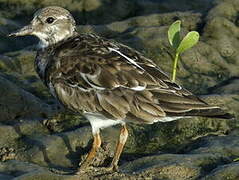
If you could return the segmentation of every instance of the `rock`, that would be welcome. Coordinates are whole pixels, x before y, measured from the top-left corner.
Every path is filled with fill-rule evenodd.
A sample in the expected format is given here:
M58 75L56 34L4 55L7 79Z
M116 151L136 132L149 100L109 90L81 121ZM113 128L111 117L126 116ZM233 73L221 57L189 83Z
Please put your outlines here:
M180 1L171 0L165 1L141 0L125 1L86 0L73 2L67 1L36 1L8 0L8 7L4 1L0 5L7 8L1 9L0 22L0 88L0 133L0 179L16 179L20 180L41 179L132 179L219 179L224 176L235 180L238 176L238 163L232 161L239 157L238 126L239 115L238 110L239 103L238 88L238 40L238 17L238 2L231 0L220 1L216 0L188 1L184 0ZM79 114L74 114L63 109L52 96L37 76L33 66L35 55L36 47L32 45L37 39L22 38L10 39L5 35L29 22L35 9L54 4L61 5L72 11L78 22L78 31L83 32L92 32L124 43L140 51L153 60L166 72L171 72L173 50L170 47L166 36L169 25L177 19L182 20L182 35L193 30L199 31L201 36L200 41L194 48L182 54L178 74L178 81L187 88L197 94L209 94L201 97L210 104L214 104L235 115L235 120L228 120L201 118L191 118L165 123L157 123L153 125L128 125L130 135L119 163L121 172L107 173L95 166L108 166L113 156L119 133L119 126L103 130L101 134L103 143L94 161L92 170L77 177L73 175L78 167L78 163L83 161L92 144L92 137L88 122Z
M239 143L238 136L219 136L217 137L206 137L196 141L196 143L195 141L191 147L191 148L195 148L189 152L192 153L202 154L205 153L220 154L225 157L227 157L231 159L232 160L237 157L239 156L239 152L238 151L239 147ZM230 142L230 143L227 142L231 141Z
M139 0L137 0L137 4L138 8L137 13L141 15L143 14L160 13L170 12L179 11L190 11L190 10L198 12L203 12L207 11L212 7L213 1L207 0L200 1L194 0L190 1L190 3L189 4L187 0L177 1L173 0L163 1L159 3L158 1L150 0L145 1Z
M13 179L13 176L6 175L4 174L0 174L0 179L6 180L10 180Z
M214 93L215 94L237 94L239 91L239 78L237 77L233 77L229 79L220 83L213 87L209 88L209 90L210 94Z
M239 175L239 163L230 163L232 164L224 165L220 166L212 171L210 174L203 178L200 179L204 180L223 180L227 179L228 180L234 180L238 179Z
M28 92L16 86L16 85L9 81L7 79L0 75L0 85L1 87L0 92L1 96L0 97L1 107L0 111L1 115L0 118L0 122L3 122L12 121L18 118L25 118L30 117L32 118L37 117L41 117L43 118L48 116L48 114L51 114L52 110L48 105L44 103L39 99Z
M238 163L229 163L233 160L227 157L231 155L224 153L228 151L225 149L221 151L202 151L204 152L194 150L186 152L183 154L162 154L150 156L143 157L133 161L123 164L120 168L121 173L102 174L98 171L93 171L86 174L82 174L79 179L92 179L98 176L100 180L101 179L112 177L113 178L122 178L126 179L138 178L145 179L149 178L172 179L178 180L185 179L197 179L209 173L209 175L205 176L205 179L217 179L217 177L232 177L229 179L236 179L238 172ZM77 177L72 175L60 175L59 173L67 173L67 171L71 174L75 171L67 170L66 172L57 171L52 169L54 173L53 173L46 169L31 163L24 163L13 160L9 161L0 163L0 172L18 172L17 177L20 179L24 179L45 178L49 179L54 178L65 179L77 179ZM236 142L238 143L238 137L235 137L232 141L228 141L226 138L223 142L227 144L228 148L238 153ZM210 136L212 137L203 138L215 145L216 142L219 145L218 141L221 137ZM204 145L204 149L208 148L213 150L213 146ZM221 147L226 147L222 142ZM200 146L200 144L196 143Z
M29 147L26 151L18 154L18 159L25 160L38 164L42 166L57 167L68 167L77 166L80 160L80 155L86 152L79 152L79 147L81 147L80 150L83 150L88 144L91 137L91 133L88 128L80 128L70 132L52 135L34 136L25 140L25 144Z
M92 24L107 23L127 18L136 10L135 1L119 0L115 1L109 0L110 1L102 0L78 0L73 3L66 0L59 2L53 0L47 1L43 1L36 3L38 1L27 1L17 0L15 1L10 1L7 3L3 3L6 7L2 12L3 15L7 17L22 19L22 16L27 14L29 16L33 14L36 10L44 7L49 6L55 5L64 7L72 11L77 18L76 19L83 24L92 23ZM117 9L117 11L111 12L110 8ZM11 9L14 7L16 9ZM9 11L12 12L13 13L9 13ZM101 17L100 19L97 17Z
M26 162L16 161L18 160L10 160L6 162L0 162L0 172L3 173L1 172L6 172L15 176L18 176L23 174L26 173L33 171L39 170L43 170L44 168L37 165Z
M201 175L203 170L212 166L216 163L221 163L225 161L219 156L211 154L202 154L204 155L197 154L191 155L171 154L163 154L161 155L157 155L145 157L125 164L120 168L123 172L132 174L133 173L140 174L149 175L150 178L155 179L153 178L168 179L180 180L187 179L197 179Z
M33 94L49 103L53 103L54 101L47 88L46 88L38 77L35 71L34 67L35 51L23 50L21 51L7 53L6 56L0 56L0 66L1 72L4 72L4 77L18 86Z
M183 154L163 154L151 156L147 156L124 164L121 166L121 170L125 173L131 174L134 173L144 175L148 174L153 178L157 177L163 179L197 179L209 173L209 175L205 176L205 179L217 179L217 177L229 177L229 179L236 179L238 172L238 163L233 162L234 157L238 157L238 142L239 144L238 136L222 136L224 137L208 136L210 137L205 137L198 140L192 144L189 144L190 149L185 148Z
M36 39L37 38L27 37L19 37L18 39L10 38L8 37L8 33L9 34L17 29L21 28L23 25L24 24L14 21L16 20L9 19L10 16L6 15L6 17L1 17L4 16L4 12L2 12L8 8L4 8L4 10L0 12L0 60L2 57L2 53L11 52L11 51L15 51L21 47L26 47L32 45L32 44L37 42ZM8 9L7 12L9 12ZM15 13L10 13L13 14ZM16 12L15 10L14 12ZM25 15L24 17L26 17Z
M65 0L60 2L57 2L53 0L37 2L35 1L9 0L7 3L5 2L2 3L5 8L2 10L2 16L6 17L17 18L22 20L24 15L26 16L26 14L29 16L34 13L38 9L47 6L52 5L56 5L64 7L72 11L79 21L83 24L105 24L110 22L123 20L133 16L139 16L149 14L158 13L162 13L176 11L188 11L205 12L213 6L213 2L209 0L198 1L194 0L189 3L185 0L179 2L174 0L159 2L151 0L144 1L140 0L135 0L129 1L123 0L119 1L107 0L78 0L73 3ZM117 11L112 12L111 9L115 9ZM100 16L102 18L97 18Z
M89 124L87 120L79 114L66 111L65 109L60 109L56 115L55 113L55 115L43 120L42 122L44 126L52 132L62 132L74 129L77 127L81 127Z
M5 146L10 144L12 143L20 137L20 136L15 130L12 126L5 125L1 125L0 127L1 133L4 138L1 138L1 139L0 143L1 147L5 147Z
M13 179L20 180L38 180L42 179L53 180L61 180L66 179L70 180L69 176L59 175L54 174L46 168L41 167L34 164L24 162L13 160L5 162L0 162L0 172L8 172L6 173L10 175L5 175L6 178L11 178L9 177L15 176L15 178Z

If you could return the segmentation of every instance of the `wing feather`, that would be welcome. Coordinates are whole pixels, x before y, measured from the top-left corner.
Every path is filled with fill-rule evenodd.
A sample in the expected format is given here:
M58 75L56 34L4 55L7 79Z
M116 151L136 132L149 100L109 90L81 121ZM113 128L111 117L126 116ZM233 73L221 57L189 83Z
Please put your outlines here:
M107 40L94 35L79 35L76 41L69 40L55 49L55 53L52 62L48 69L49 78L48 81L52 83L54 87L59 100L68 107L76 111L100 113L111 119L127 119L139 122L148 123L152 123L170 115L177 116L187 115L188 112L191 116L195 111L198 116L203 109L213 108L176 83L172 83L167 75L151 61L138 52L124 45Z

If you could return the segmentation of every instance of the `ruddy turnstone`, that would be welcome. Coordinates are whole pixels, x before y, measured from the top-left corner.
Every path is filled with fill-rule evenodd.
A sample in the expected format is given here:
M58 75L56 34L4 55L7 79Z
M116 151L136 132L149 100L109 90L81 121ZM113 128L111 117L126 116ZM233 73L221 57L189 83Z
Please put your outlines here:
M126 127L126 123L131 122L133 123L152 124L156 122L169 122L180 118L187 117L199 116L221 118L230 118L231 116L215 106L211 106L179 85L170 81L169 77L152 61L137 51L125 45L98 36L94 34L81 34L77 33L75 20L67 10L60 7L52 6L38 10L30 24L9 35L14 36L36 35L40 40L39 47L35 61L35 67L39 76L50 91L65 107L76 112L82 113L90 122L94 139L92 148L84 162L80 165L80 170L83 170L89 166L101 144L100 129L118 124L122 125L118 143L110 168L113 169L117 168L118 161L128 136L128 132Z

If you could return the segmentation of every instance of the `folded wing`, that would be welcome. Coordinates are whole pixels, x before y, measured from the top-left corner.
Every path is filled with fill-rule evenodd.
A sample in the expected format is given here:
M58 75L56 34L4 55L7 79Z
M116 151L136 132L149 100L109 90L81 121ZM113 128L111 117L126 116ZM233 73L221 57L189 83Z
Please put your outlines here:
M52 61L52 64L47 71L49 74L49 81L53 86L58 99L65 105L75 111L84 112L93 112L102 114L111 119L124 119L146 123L152 123L156 121L166 121L166 117L201 116L219 116L225 113L217 107L212 107L183 88L175 83L171 82L166 74L151 61L138 52L126 46L106 40L94 35L81 35L70 41L66 42L56 49L55 55Z

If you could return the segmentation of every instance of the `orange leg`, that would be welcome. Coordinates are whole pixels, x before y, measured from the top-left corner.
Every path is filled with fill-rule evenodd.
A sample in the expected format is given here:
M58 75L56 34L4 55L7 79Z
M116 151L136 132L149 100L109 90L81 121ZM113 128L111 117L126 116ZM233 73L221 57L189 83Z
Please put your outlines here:
M122 152L125 144L127 140L128 136L128 131L126 127L126 125L123 125L122 129L121 130L118 143L116 149L114 156L114 157L110 166L110 169L113 170L117 170L118 166L117 167L119 159Z
M78 170L83 171L85 170L83 169L86 169L92 162L95 156L98 149L101 145L101 140L99 132L94 135L93 136L94 138L93 145L90 151L87 156L87 157L84 162L80 164L80 169Z

